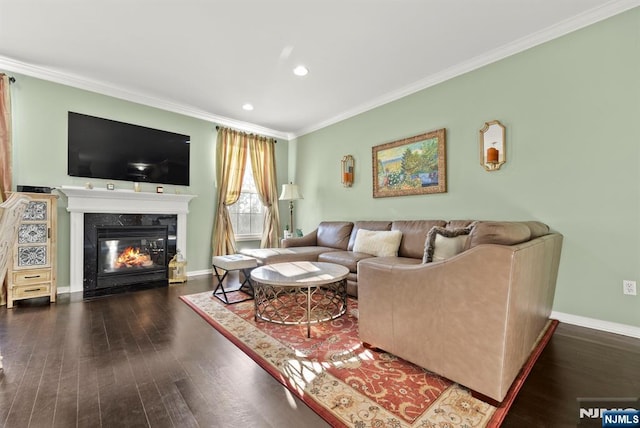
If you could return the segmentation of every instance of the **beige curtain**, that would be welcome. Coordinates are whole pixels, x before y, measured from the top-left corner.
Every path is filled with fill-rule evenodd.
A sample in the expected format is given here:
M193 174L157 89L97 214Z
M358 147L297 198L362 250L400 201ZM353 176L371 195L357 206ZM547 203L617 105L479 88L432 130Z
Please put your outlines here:
M234 254L236 251L234 234L228 210L228 206L236 202L240 196L247 152L247 134L226 128L221 128L218 132L217 139L216 162L216 175L218 188L217 201L217 211L214 221L212 241L213 256L219 255Z
M9 76L0 73L0 202L6 200L6 192L11 191L12 179L12 155L11 132L11 121L10 86Z
M279 217L278 198L276 178L275 157L275 140L264 137L254 136L249 142L249 150L253 174L261 203L264 205L265 209L263 228L263 233L261 241L261 248L279 247Z

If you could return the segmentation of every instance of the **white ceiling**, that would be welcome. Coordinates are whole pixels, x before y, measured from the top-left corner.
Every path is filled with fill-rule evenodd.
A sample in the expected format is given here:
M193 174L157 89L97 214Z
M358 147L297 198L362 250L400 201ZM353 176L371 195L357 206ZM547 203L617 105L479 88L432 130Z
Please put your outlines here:
M289 138L315 130L621 12L640 5L639 0L226 0L0 0L0 69L47 79L198 117L246 130ZM304 63L311 71L304 79L293 75L293 67ZM240 107L250 101L256 108L247 113Z

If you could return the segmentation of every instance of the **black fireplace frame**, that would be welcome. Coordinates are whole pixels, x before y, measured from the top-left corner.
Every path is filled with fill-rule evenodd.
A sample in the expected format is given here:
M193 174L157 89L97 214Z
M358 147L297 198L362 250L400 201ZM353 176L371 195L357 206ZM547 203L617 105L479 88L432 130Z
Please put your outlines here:
M177 252L177 215L169 214L119 214L97 213L84 213L84 256L83 279L83 295L85 299L151 288L164 287L168 286L167 270L160 276L147 275L147 279L140 282L130 283L126 280L121 284L115 284L110 287L104 287L98 283L98 229L103 228L115 229L128 227L134 230L142 230L146 228L159 226L166 227L167 232L166 247L166 265Z
M168 279L168 264L169 260L166 259L168 235L168 228L166 225L138 226L110 226L101 226L96 228L97 236L97 265L96 288L103 288L124 286L155 281L159 281ZM156 256L160 256L161 260L159 265L155 264L150 268L138 267L106 273L102 272L101 253L101 241L112 240L115 239L119 240L124 239L152 239L156 241L162 240L161 248L156 248ZM141 275L148 279L140 281Z

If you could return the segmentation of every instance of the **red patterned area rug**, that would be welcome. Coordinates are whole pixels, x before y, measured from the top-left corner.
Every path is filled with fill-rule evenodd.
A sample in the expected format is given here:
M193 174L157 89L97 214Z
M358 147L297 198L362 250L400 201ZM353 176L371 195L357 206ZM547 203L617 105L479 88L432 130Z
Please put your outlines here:
M497 407L476 398L465 388L385 352L364 348L358 337L357 300L349 299L347 314L332 321L312 325L311 338L306 338L306 326L281 325L263 321L255 322L253 300L227 306L207 292L180 297L183 301L334 427L366 428L371 427L413 428L458 427L495 427L500 425L530 370L555 329L558 321L552 321L503 402Z

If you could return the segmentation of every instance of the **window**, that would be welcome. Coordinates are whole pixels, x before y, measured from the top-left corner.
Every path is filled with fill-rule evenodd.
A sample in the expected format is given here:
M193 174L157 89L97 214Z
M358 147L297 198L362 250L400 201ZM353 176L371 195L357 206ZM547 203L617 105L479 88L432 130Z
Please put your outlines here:
M236 203L228 207L236 241L261 239L263 230L264 207L260 201L253 175L250 157L247 155L241 193L239 198Z

